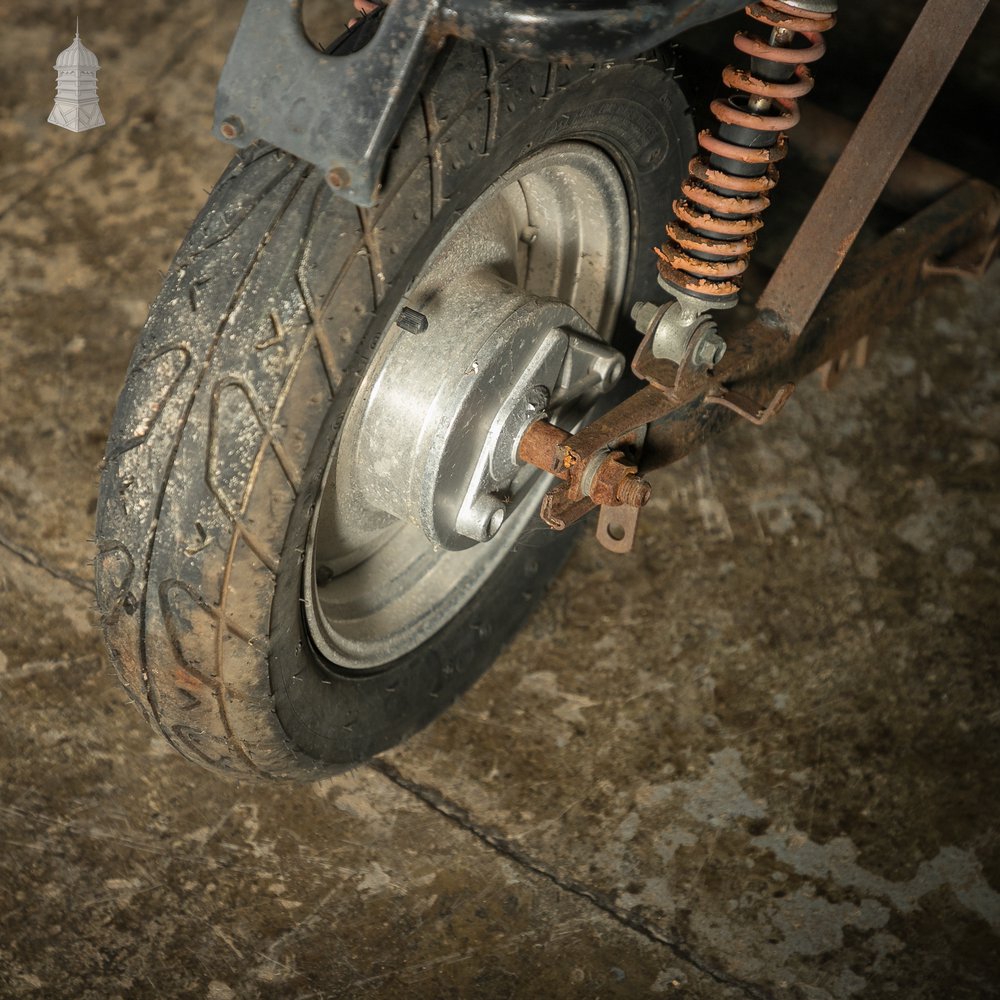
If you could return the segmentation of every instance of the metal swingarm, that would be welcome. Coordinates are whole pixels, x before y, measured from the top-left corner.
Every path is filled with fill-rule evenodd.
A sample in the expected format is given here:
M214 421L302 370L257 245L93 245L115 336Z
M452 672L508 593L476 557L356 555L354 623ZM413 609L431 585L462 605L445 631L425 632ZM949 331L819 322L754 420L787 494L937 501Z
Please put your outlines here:
M649 332L633 358L633 372L648 384L596 421L571 435L540 421L530 428L521 442L520 457L560 477L564 481L546 495L541 514L549 526L561 530L599 505L598 540L614 552L631 549L640 508L651 493L641 474L677 461L739 416L760 426L779 411L800 379L820 368L827 383L848 363L863 361L871 331L912 304L927 280L941 274L980 271L995 251L1000 220L1000 191L977 179L963 182L863 252L844 259L986 5L987 0L928 0L884 81L759 300L753 320L726 338L727 352L713 368L694 363L692 346L678 362L654 356Z

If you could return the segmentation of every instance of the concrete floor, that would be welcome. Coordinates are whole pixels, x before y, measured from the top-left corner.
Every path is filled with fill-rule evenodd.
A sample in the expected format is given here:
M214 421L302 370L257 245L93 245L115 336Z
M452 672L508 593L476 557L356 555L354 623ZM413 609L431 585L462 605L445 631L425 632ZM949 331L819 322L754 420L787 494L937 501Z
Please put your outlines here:
M1000 267L981 281L932 290L885 337L873 364L828 395L805 383L778 422L761 431L742 426L676 469L658 475L636 554L614 558L587 538L528 625L482 682L440 721L375 767L311 787L230 786L180 759L146 728L117 685L96 631L90 561L97 464L131 347L169 259L228 155L208 134L214 83L241 5L153 2L103 15L101 2L79 3L83 40L99 53L105 128L77 135L43 124L53 96L53 56L72 39L70 4L25 7L4 17L0 192L0 995L20 997L423 997L958 998L1000 995L1000 709L997 623L1000 437ZM567 648L591 650L592 663L563 655Z

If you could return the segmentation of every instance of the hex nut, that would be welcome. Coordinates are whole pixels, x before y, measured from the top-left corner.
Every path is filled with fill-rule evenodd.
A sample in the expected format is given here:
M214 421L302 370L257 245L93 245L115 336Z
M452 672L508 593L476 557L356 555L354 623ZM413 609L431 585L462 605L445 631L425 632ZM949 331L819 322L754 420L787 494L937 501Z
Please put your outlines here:
M724 339L717 333L713 324L707 324L695 335L698 339L692 351L692 362L695 366L712 368L721 361L727 350L727 345Z
M626 465L622 460L622 452L612 452L601 459L592 476L585 477L584 490L594 502L600 505L612 505L643 506L650 499L651 489L645 481L636 475L635 466ZM599 461L596 457L591 462Z
M632 307L630 315L639 333L645 335L648 331L657 314L661 308L654 303L638 301Z

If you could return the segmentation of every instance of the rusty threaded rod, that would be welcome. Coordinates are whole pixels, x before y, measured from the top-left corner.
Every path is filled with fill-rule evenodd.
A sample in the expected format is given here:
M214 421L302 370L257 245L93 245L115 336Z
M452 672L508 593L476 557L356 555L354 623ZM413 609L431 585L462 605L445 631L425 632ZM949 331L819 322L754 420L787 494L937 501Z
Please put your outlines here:
M611 452L604 457L590 479L589 497L599 504L614 506L623 505L633 507L644 507L651 499L652 489L648 483L620 461L621 452ZM518 449L519 459L561 479L570 479L572 465L563 447L572 435L545 420L538 420L529 426L522 436Z

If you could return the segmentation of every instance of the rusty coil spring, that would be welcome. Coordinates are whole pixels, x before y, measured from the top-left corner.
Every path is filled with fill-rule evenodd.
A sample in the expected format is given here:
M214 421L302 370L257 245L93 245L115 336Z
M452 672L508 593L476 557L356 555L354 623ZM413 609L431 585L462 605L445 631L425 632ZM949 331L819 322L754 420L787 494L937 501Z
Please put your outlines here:
M697 138L703 152L689 163L690 177L681 185L682 197L672 203L676 219L665 227L669 241L656 251L661 278L668 287L719 303L735 299L762 221L760 214L770 204L767 194L779 180L775 164L786 156L787 148L785 133L799 121L797 99L809 93L814 83L807 65L822 57L826 49L821 34L835 25L835 16L804 10L781 0L762 0L745 8L748 16L772 29L769 41L740 31L734 38L735 48L751 57L751 71L727 66L722 79L735 92L726 100L713 100L710 109L721 124L717 135L706 129ZM807 44L793 45L799 38Z

